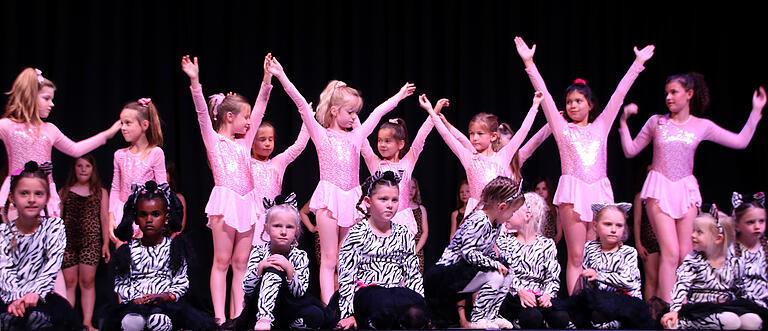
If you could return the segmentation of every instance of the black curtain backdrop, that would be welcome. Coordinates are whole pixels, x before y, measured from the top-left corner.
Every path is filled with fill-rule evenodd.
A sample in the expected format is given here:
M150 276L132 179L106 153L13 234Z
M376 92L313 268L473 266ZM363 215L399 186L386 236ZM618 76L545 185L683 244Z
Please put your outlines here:
M512 40L517 34L538 45L535 60L558 105L563 106L562 90L576 78L584 78L605 104L635 57L631 47L656 44L656 52L624 100L639 104L640 113L629 121L634 136L651 114L666 113L663 89L666 76L693 70L705 74L713 99L707 117L731 131L740 131L750 113L752 92L757 86L768 85L768 67L765 60L765 14L733 1L709 6L699 2L657 5L618 1L577 2L455 1L275 1L211 2L201 5L186 1L2 1L0 8L0 87L6 92L23 67L37 67L57 85L56 106L49 119L73 140L81 140L109 127L118 117L123 103L150 96L162 113L165 157L179 166L182 192L188 199L188 233L195 240L199 261L193 268L195 283L191 292L206 301L213 246L203 210L213 184L185 74L180 69L181 55L199 56L204 94L234 91L255 99L263 73L263 56L269 51L279 58L293 82L307 99L316 103L320 92L330 79L341 79L364 93L363 119L407 81L416 83L418 94L425 93L434 101L443 96L452 100L446 115L450 121L464 132L472 115L481 111L492 112L517 129L532 101L533 90ZM754 191L766 189L767 128L762 123L748 148L734 151L711 143L703 143L697 152L695 172L704 200L728 206L731 190ZM434 263L448 241L450 212L455 208L456 185L464 176L464 170L436 132L431 133L413 175L420 180L423 200L429 214L430 236L426 247L427 265ZM608 171L617 201L630 201L643 179L644 164L650 162L651 147L632 160L624 158L615 124L608 143ZM290 145L297 135L302 121L276 78L265 118L276 125L277 154ZM318 180L317 155L311 142L301 156L288 168L283 185L284 192L295 191L302 204L310 197ZM542 174L557 181L560 171L556 144L550 138L523 167L524 177L530 180ZM426 117L415 95L403 101L388 117L404 117L413 136ZM120 134L94 152L105 185L111 183L113 151L127 146ZM73 160L59 151L53 153L55 182L62 186ZM531 131L537 130L546 122L541 111ZM361 180L368 171L361 168Z

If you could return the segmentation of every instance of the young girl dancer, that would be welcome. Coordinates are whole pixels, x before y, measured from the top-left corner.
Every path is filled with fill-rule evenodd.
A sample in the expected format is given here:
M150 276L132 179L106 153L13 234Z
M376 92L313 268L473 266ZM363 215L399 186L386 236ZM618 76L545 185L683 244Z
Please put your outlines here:
M51 161L51 151L54 146L62 152L73 157L79 157L104 144L120 130L122 123L118 120L108 129L92 137L76 143L65 136L54 124L42 121L48 117L54 105L53 100L55 92L55 85L49 80L45 78L39 70L31 68L25 68L19 75L8 93L9 97L5 113L0 121L0 137L3 141L7 152L9 172L22 168L27 160L42 163ZM47 208L49 215L60 216L60 200L52 177L49 178L50 192ZM6 177L0 190L0 206L4 205L9 193L9 177ZM15 212L10 210L9 215L13 216Z
M467 203L470 196L469 186L466 179L463 179L460 183L457 189L456 199L457 201L457 206L455 210L451 213L451 227L449 241L452 237L460 226L464 219L466 214L468 214L466 210Z
M338 328L409 329L420 329L428 326L422 276L419 272L419 263L415 251L414 235L405 226L391 221L398 209L400 175L390 171L382 172L378 171L365 181L362 187L366 194L358 201L357 208L365 215L364 219L351 228L341 247L339 262L339 308L341 312L341 319L338 324ZM361 204L365 204L365 209L361 208Z
M496 242L500 255L510 266L515 279L510 289L504 288L497 291L487 284L479 291L472 313L473 325L479 328L517 326L524 329L532 329L543 328L545 319L550 328L561 329L567 328L569 321L568 313L561 309L557 301L557 293L560 287L559 275L561 268L557 260L557 253L554 241L539 234L539 227L548 214L547 202L534 192L525 193L525 203L506 224L506 228L515 232L503 231ZM515 321L511 325L509 321Z
M471 144L471 148L462 144L461 139L456 138L437 115L426 95L420 95L419 100L420 104L430 115L438 131L454 154L458 157L465 170L470 190L470 198L467 203L467 210L473 210L477 204L484 186L491 180L497 176L513 177L509 165L526 136L535 118L539 105L543 99L543 93L537 92L534 97L532 106L528 112L520 129L509 143L497 152L493 150L492 145L498 138L497 130L499 126L497 117L493 114L481 113L475 115L469 124L469 132Z
M733 216L736 232L736 242L729 247L729 255L741 258L744 269L744 280L742 297L755 302L763 307L768 307L767 299L768 299L768 241L765 236L766 222L765 195L761 192L745 198L735 191L732 196Z
M641 286L641 277L637 261L637 252L633 247L622 244L626 237L626 214L633 205L627 203L593 204L594 226L598 239L585 243L582 276L586 283L582 289L568 299L572 318L577 326L584 328L613 329L620 327L630 329L648 329L652 327L650 311L642 299Z
M754 133L761 116L762 110L766 103L766 94L762 87L753 93L752 109L747 123L738 135L721 128L711 121L694 116L705 112L709 102L709 92L703 76L697 73L671 75L667 80L665 89L667 105L671 113L667 115L654 115L650 117L635 139L631 138L626 121L629 116L637 113L638 106L631 104L626 106L620 122L620 133L623 151L627 157L633 157L641 151L653 140L654 147L652 169L648 174L641 193L641 198L646 200L646 210L657 236L661 252L657 295L668 303L675 276L675 270L681 261L691 250L690 236L697 208L701 203L701 196L696 178L693 176L694 156L700 142L709 140L727 147L741 149L746 148Z
M742 286L743 268L738 258L727 256L728 247L733 242L735 234L732 221L727 217L717 218L705 214L694 219L694 229L691 236L694 251L688 254L677 271L677 280L673 288L670 311L662 317L661 322L665 328L696 329L759 330L764 319L755 314L761 310L755 303L744 300L734 300L734 290Z
M254 194L254 184L251 174L249 150L255 137L257 130L248 130L249 126L258 127L252 122L261 120L272 88L270 83L272 75L265 69L272 54L268 54L265 58L264 65L265 71L258 98L253 108L255 113L251 117L251 107L243 96L236 94L215 94L206 105L199 78L199 68L196 57L193 62L189 56L184 56L181 63L182 69L190 78L192 94L202 135L215 184L205 209L209 219L208 226L212 229L214 250L210 285L215 317L221 324L225 321L226 286L227 271L231 264L233 271L233 280L231 290L234 309L230 309L230 318L239 316L243 303L243 293L240 284L244 276L250 251L252 247L254 218L258 211ZM244 135L244 139L235 139L236 135Z
M121 130L124 138L131 146L118 150L114 153L113 170L114 171L109 200L110 223L114 229L118 221L122 219L123 207L128 197L131 193L131 183L143 183L150 180L160 183L167 183L167 175L165 167L165 157L162 148L163 140L162 131L157 109L150 98L142 98L136 101L127 103L120 114L120 120L122 124ZM138 227L134 225L134 235L141 235Z
M276 196L274 201L267 198L263 198L266 215L263 232L265 244L255 246L251 252L247 271L242 285L246 294L246 305L239 317L231 323L235 330L247 329L268 330L273 327L280 329L291 328L307 328L316 329L324 326L324 311L319 300L306 294L309 283L309 260L306 252L298 248L298 240L301 234L301 221L296 206L295 194Z
M309 105L288 78L279 62L274 58L269 62L268 70L279 79L284 88L296 105L313 142L316 147L320 169L320 181L311 199L310 208L317 218L317 226L321 244L322 253L320 275L321 300L327 304L335 290L334 276L341 242L358 217L353 203L362 195L359 184L359 163L361 146L366 137L372 133L381 117L396 107L399 102L414 92L416 86L407 82L396 94L372 111L364 123L352 129L362 105L362 99L358 91L337 80L332 80L321 93L316 116L317 120L313 118Z
M282 182L285 171L288 165L298 157L304 149L309 139L309 134L303 124L296 141L283 152L270 159L270 155L274 150L275 130L273 124L266 122L261 122L260 119L254 121L254 125L258 125L256 135L251 148L251 174L253 178L254 186L254 193L257 202L264 198L273 199L279 194L282 188ZM256 246L262 245L266 242L260 235L264 228L264 217L266 213L262 205L257 203L258 214L254 230L253 244Z
M636 58L601 114L592 110L597 106L591 90L582 79L578 79L566 89L566 111L564 115L560 114L555 103L533 61L536 45L530 49L521 37L516 37L515 41L518 52L524 63L528 74L535 90L544 92L545 99L542 105L545 116L557 143L560 154L562 173L554 197L554 204L559 206L558 211L567 244L568 260L566 275L568 291L572 293L581 272L584 242L594 237L590 224L593 218L591 203L613 203L613 194L610 182L606 174L606 151L608 134L625 96L638 74L644 69L643 64L652 57L654 46L650 45L640 50L635 47Z
M66 243L66 238L63 220L57 217L48 217L46 208L49 198L49 173L45 173L35 161L28 161L19 172L11 173L10 186L10 193L4 205L0 227L0 300L0 330L77 330L81 327L72 308L64 298L53 292L56 276L60 269ZM9 219L7 213L9 205L13 204L18 212L18 218Z
M60 195L62 202L62 215L66 231L67 243L61 268L65 279L67 298L70 304L74 306L76 298L76 287L80 285L80 299L83 316L83 324L89 331L94 330L92 319L96 296L94 282L97 269L101 256L109 263L110 253L109 246L111 230L108 218L108 197L107 190L103 187L94 158L90 153L76 159L71 169L65 185L61 190Z
M169 190L167 183L159 185L153 181L148 181L143 185L133 184L131 194L125 204L125 213L121 222L115 232L118 238L127 242L115 251L110 267L114 276L114 289L122 302L107 309L107 316L102 329L109 330L140 331L146 329L154 331L168 331L175 328L186 329L209 329L215 327L213 320L190 306L179 301L189 289L189 282L187 271L190 262L192 249L182 236L171 239L164 234L180 231L183 210L180 202L173 192ZM142 234L141 238L133 238L133 223L138 224Z
M469 326L464 317L464 307L458 303L469 298L485 284L489 282L494 290L510 285L511 279L507 277L508 267L499 260L494 249L495 243L504 224L525 201L521 191L521 185L507 177L499 176L487 184L483 190L480 202L473 212L468 216L454 235L437 264L425 273L425 293L436 327L442 327L454 323L458 320L462 327Z

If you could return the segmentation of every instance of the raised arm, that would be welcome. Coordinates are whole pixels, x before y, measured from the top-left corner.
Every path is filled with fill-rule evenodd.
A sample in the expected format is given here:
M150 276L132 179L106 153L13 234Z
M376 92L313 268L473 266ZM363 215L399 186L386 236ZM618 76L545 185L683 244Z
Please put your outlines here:
M304 124L311 138L317 143L325 133L325 128L315 119L310 106L305 99L288 78L284 71L283 67L274 56L267 64L267 70L275 77L277 77L286 92L297 107Z
M423 151L426 139L429 134L432 130L434 126L432 119L428 117L419 129L408 151L404 157L405 158L410 160L410 164L414 165L418 159L421 152Z
M53 142L53 146L63 153L75 158L79 157L106 143L106 141L114 136L121 129L121 122L118 120L108 129L84 140L77 142L73 141L67 137L52 123L45 123L44 125Z
M305 124L302 124L299 135L294 143L290 146L283 152L276 156L273 160L280 168L284 171L287 166L291 163L302 153L306 146L310 137Z
M656 129L659 116L651 116L647 121L635 139L632 139L627 123L628 118L634 114L637 114L638 108L636 104L630 103L624 107L624 112L619 121L619 130L622 148L626 157L628 158L632 158L642 151L650 142Z
M358 135L358 137L363 138L370 135L378 124L383 116L395 108L400 101L413 94L415 90L415 85L411 83L405 83L398 92L383 103L374 109L371 113L361 125L353 130L352 133Z
M264 115L271 91L273 86L271 84L272 74L267 69L267 65L272 57L270 53L265 56L263 67L264 69L264 76L260 87L259 94L253 108L250 119L251 123L250 128L246 133L244 138L248 146L252 146L255 137Z
M599 124L603 127L605 132L609 131L612 124L618 114L625 97L628 91L641 71L644 71L644 63L653 56L654 49L654 45L649 45L640 50L636 47L634 47L636 58L628 71L620 82L616 90L610 99L602 113L597 118L594 122Z
M536 47L535 43L530 49L521 37L515 37L515 42L518 53L523 61L525 65L527 73L535 90L544 93L544 99L542 103L542 108L548 123L552 126L553 132L560 132L562 127L567 124L565 120L558 110L553 98L547 89L546 85L537 68L533 60L533 56L535 53Z
M450 107L450 101L446 98L440 98L436 103L434 107L434 111L438 116L444 125L448 128L450 132L464 147L466 149L473 152L476 152L475 148L467 137L458 129L451 124L446 118L442 110L446 107Z
M524 145L520 148L518 152L520 165L522 167L525 162L533 153L552 133L549 125L545 124Z
M190 79L190 88L197 115L197 118L204 144L207 150L212 150L217 142L217 133L214 131L212 122L209 113L208 108L199 79L199 72L198 57L191 58L187 55L182 57L181 64L182 70L187 74Z
M504 164L509 164L522 143L527 136L530 129L535 119L539 106L544 98L543 92L537 91L535 94L532 105L527 114L519 130L515 133L510 141L498 152L503 161Z
M369 140L364 138L361 148L361 155L365 161L365 162L370 174L374 174L378 170L380 159L373 150Z
M761 118L761 113L766 103L766 93L763 87L761 87L753 93L753 107L747 122L738 135L720 127L708 120L704 121L707 126L704 136L704 140L709 140L727 147L735 149L743 149L747 147L753 136L757 126Z
M474 148L472 151L468 150L462 145L460 141L453 136L434 111L431 104L426 95L422 94L419 97L420 106L428 112L438 132L451 150L457 157L463 165L469 165L471 154L474 153Z

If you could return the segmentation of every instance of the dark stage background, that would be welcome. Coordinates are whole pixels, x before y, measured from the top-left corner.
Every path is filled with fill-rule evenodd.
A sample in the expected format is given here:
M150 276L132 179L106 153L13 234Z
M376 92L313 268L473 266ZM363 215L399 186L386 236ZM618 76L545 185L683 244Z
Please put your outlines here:
M187 1L3 1L0 7L0 87L8 92L16 75L26 66L40 68L58 87L55 108L49 119L72 139L81 140L109 127L117 118L124 102L150 96L159 108L164 125L166 159L178 164L182 190L188 201L188 233L195 241L200 262L193 267L193 297L208 304L208 279L212 246L203 210L213 184L188 87L190 82L180 69L181 55L199 56L205 95L232 90L255 99L262 76L262 57L269 51L279 58L293 82L309 101L315 101L329 79L339 79L362 91L365 101L362 118L407 81L416 83L417 94L426 93L434 101L443 96L452 99L446 117L464 132L473 113L491 111L517 129L530 105L533 91L512 41L517 34L538 45L536 61L558 104L563 105L562 91L577 76L586 79L604 104L634 59L632 47L656 44L656 52L624 101L638 103L641 112L629 121L634 136L652 113L666 113L663 90L666 75L695 70L706 75L713 98L708 117L729 130L740 131L750 112L752 90L767 83L765 14L730 2L726 9L697 3L657 6L630 4L618 1L583 2L443 1L327 1L213 2L200 6ZM731 191L765 190L768 134L762 123L747 150L735 151L708 142L700 145L695 170L704 199L727 207ZM437 133L432 133L413 175L420 180L423 199L429 215L430 234L426 249L427 265L433 264L448 241L450 212L455 208L456 185L465 173ZM650 147L633 160L624 158L615 125L609 140L608 171L617 200L629 201L643 178L644 164L650 161ZM277 154L293 142L302 123L294 106L276 79L265 117L277 126ZM283 187L285 192L295 191L302 204L310 197L318 180L317 157L311 142L302 155L288 168ZM559 178L559 156L553 139L548 140L523 167L524 177L529 180L541 175ZM120 134L94 152L104 183L111 183L113 151L126 145ZM390 115L406 118L412 137L426 116L414 95L403 101ZM54 151L55 181L62 185L73 159ZM540 111L532 132L546 123Z

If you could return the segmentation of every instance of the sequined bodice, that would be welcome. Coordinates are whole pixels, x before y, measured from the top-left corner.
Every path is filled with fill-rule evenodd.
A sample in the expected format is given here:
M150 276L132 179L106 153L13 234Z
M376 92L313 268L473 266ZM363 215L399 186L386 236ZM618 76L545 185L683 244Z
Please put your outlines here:
M512 178L511 171L508 164L500 164L496 158L492 157L488 157L478 154L471 155L471 163L465 170L470 190L470 196L479 200L480 200L483 188L492 180L499 176L504 176Z
M253 179L251 175L251 171L250 156L247 148L237 141L233 141L220 136L220 140L216 143L214 148L208 151L208 156L214 180L215 186L222 186L230 189L242 196L253 190L254 186Z
M402 170L402 177L399 186L399 204L398 211L409 208L410 200L410 186L413 167L412 165L408 165L406 159L396 163L384 160L379 162L378 170L383 172L386 171L390 171L397 172Z
M262 161L251 159L252 179L253 177L254 188L257 198L266 197L273 200L281 191L282 179L284 174L282 169L276 167L273 163L274 160ZM260 204L261 200L256 202Z
M701 136L687 124L695 120L692 116L685 124L676 124L664 117L659 117L653 140L653 169L659 172L672 181L677 181L693 174L694 156L698 145L702 140Z
M359 185L359 170L361 141L353 142L353 134L345 134L339 133L326 129L325 139L319 142L315 141L319 162L320 180L327 181L344 190L351 190Z
M43 130L37 131L33 128L21 123L12 122L12 130L8 132L5 144L8 156L8 168L10 172L23 167L25 163L31 160L39 163L51 161L51 152L53 145L52 138L47 136Z
M593 183L601 179L606 177L606 142L607 138L604 133L593 124L584 127L580 127L572 123L568 123L568 125L563 127L562 138L563 141L557 141L561 159L561 167L562 175L568 175L573 176L587 183Z
M138 183L143 184L150 180L159 181L155 178L155 174L151 164L147 162L147 158L142 159L141 154L134 154L124 149L118 162L121 168L120 175L120 200L124 202L127 200L131 193L131 183Z

